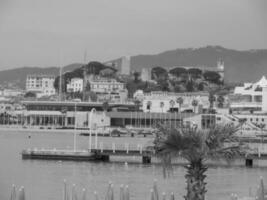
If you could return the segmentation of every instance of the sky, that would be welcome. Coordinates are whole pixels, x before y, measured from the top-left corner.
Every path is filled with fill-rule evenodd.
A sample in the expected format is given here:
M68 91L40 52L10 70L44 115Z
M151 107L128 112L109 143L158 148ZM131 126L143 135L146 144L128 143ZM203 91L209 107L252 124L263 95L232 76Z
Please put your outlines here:
M93 60L106 61L126 55L130 56L142 54L156 54L168 50L180 48L196 48L211 45L220 45L224 47L240 50L255 49L267 49L267 0L0 0L0 70L28 66L36 66L43 67L65 65L77 62L88 62Z

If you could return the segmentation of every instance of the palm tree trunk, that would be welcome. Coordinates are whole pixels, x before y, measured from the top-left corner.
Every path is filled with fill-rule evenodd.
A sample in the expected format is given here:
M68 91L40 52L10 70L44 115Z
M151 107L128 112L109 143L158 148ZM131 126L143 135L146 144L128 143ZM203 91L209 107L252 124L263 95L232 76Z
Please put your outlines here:
M185 197L184 196L185 200L205 200L206 186L206 182L205 184L204 180L206 177L205 173L207 169L207 165L203 165L203 161L201 160L196 161L190 162L190 164L184 167L187 169L187 173L185 177L187 180L187 193Z

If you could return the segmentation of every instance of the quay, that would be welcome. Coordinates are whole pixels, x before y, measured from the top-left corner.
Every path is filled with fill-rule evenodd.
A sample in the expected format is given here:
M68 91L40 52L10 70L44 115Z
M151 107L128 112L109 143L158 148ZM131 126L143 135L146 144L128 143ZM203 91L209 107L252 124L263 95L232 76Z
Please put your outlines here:
M108 146L104 146L101 141L100 144L94 148L83 150L69 150L47 149L36 149L38 148L22 150L21 154L23 159L32 159L55 160L60 160L83 161L98 161L109 162L111 157L140 157L143 164L150 164L152 157L156 157L155 152L150 146L144 147L138 144L138 145L134 147L126 143L123 145L117 145L114 143ZM238 158L232 163L249 167L258 166L262 166L267 167L267 148L257 148L251 151L244 155ZM214 163L220 165L220 162Z
M29 149L21 151L22 159L32 159L55 160L61 160L84 161L104 161L108 162L110 160L110 156L116 156L125 157L123 156L132 157L140 157L142 158L142 162L143 164L147 164L151 163L151 157L155 154L153 150L143 149L142 145L137 145L137 148L132 149L129 148L129 144L125 144L124 148L116 148L115 144L113 142L112 147L113 148L103 148L103 144L101 142L100 144L100 148L94 148L86 150L75 150L77 151L69 150L46 149Z

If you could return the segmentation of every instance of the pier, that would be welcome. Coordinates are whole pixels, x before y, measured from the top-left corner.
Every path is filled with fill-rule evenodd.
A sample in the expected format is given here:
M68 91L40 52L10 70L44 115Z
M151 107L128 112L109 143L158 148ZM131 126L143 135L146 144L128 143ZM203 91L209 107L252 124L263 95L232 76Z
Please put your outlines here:
M21 154L23 159L32 159L55 160L61 160L84 161L109 161L111 156L116 156L125 157L123 156L132 157L138 157L142 158L142 163L147 164L151 163L151 157L155 155L155 153L153 150L149 150L145 148L141 145L137 145L136 147L132 147L127 143L124 144L124 146L113 143L112 142L111 147L106 146L105 149L103 143L100 143L99 148L94 148L86 150L75 150L77 151L69 150L47 149L36 149L38 148L23 150Z
M90 149L82 150L70 150L48 149L38 149L36 148L23 150L21 154L23 159L32 159L55 160L60 160L83 161L102 161L106 162L110 161L110 157L140 157L143 164L147 164L151 163L151 158L155 156L155 151L150 147L145 147L141 145L137 144L136 146L130 145L128 143L122 144L118 144L112 143L108 145L104 145L101 141L98 146L94 146ZM267 149L260 147L236 159L243 165L248 167L259 166L267 166Z

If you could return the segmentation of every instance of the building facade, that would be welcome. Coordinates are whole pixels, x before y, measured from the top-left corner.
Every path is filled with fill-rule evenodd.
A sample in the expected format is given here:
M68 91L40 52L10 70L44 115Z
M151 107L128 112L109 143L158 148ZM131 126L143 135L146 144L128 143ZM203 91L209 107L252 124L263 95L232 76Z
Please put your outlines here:
M26 91L28 92L32 92L36 93L37 97L48 96L55 95L56 93L54 86L55 76L51 75L28 75L26 81Z
M67 91L70 92L82 92L83 90L83 84L84 80L80 78L72 78L70 82L70 83L67 84Z
M110 66L116 69L118 74L125 75L130 75L131 59L129 56L123 56L123 57L110 61L104 63L105 65Z
M233 111L240 112L252 112L256 111L261 112L266 112L267 114L267 80L265 76L263 76L258 82L254 83L246 83L242 86L235 87L234 94L230 96L230 107Z
M97 78L94 78L94 79L90 81L90 91L95 92L97 96L98 101L118 102L124 102L127 100L128 92L126 88L125 89L125 84L117 81L115 79L103 78L99 78L101 77Z
M205 109L209 108L210 105L209 100L209 94L205 92L180 93L166 92L151 92L149 93L144 93L142 108L144 112L158 112L156 113L162 112L164 113L172 111L179 112L194 112L198 113L202 111L199 109ZM195 104L194 106L193 101L197 102L196 106ZM179 98L182 99L182 102L179 102Z

